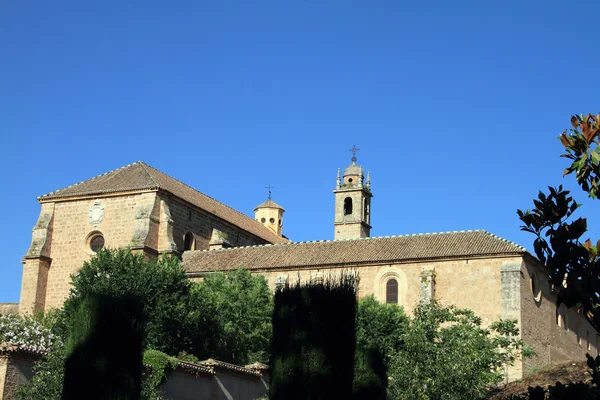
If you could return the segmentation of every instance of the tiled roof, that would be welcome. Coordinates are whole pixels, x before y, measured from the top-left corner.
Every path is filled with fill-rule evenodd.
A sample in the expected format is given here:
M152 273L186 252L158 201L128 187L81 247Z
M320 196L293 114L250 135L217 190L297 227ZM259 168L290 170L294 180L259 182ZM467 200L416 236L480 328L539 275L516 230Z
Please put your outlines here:
M350 266L364 264L402 262L437 259L511 255L521 255L527 251L522 247L483 230L467 231L370 238L335 241L319 241L243 247L201 251L190 251L183 254L184 269L189 273L229 270L243 268L254 270L263 270L285 268L306 268L322 266Z
M219 368L227 370L251 375L256 376L262 375L256 370L224 362L217 360L211 358L203 361L197 362L196 364L213 369L214 368Z
M283 207L280 206L276 203L270 199L257 206L254 210L256 211L259 208L278 208L283 210Z
M38 349L28 346L22 346L4 342L0 343L0 355L21 354L39 357L46 355L47 351Z
M122 192L146 190L163 190L227 221L271 243L285 243L289 241L277 235L263 225L251 218L202 193L158 170L140 161L56 191L38 197L39 202L72 197L91 196Z

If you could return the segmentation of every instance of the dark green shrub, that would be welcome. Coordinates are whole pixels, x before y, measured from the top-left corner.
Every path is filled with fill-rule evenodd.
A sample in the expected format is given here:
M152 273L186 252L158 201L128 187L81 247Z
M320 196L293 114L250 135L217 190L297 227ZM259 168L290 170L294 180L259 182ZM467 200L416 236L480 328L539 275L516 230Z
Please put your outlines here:
M142 370L143 312L142 304L136 296L121 296L115 297L96 295L83 296L74 306L66 349L65 371L62 400L79 399L140 399Z
M273 339L272 346L270 400L299 399L305 400L322 399L351 399L354 370L354 358L356 342L356 280L352 277L345 277L337 280L330 279L323 283L303 285L299 283L294 287L278 291L275 295L275 303L273 315Z

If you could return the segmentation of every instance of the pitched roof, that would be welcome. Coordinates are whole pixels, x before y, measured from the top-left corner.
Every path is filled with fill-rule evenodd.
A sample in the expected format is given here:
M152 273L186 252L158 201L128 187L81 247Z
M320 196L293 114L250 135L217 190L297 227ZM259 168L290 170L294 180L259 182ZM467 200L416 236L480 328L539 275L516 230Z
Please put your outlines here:
M483 230L465 231L398 236L330 241L305 242L232 248L226 249L199 251L190 251L183 254L183 267L189 273L230 270L240 268L255 270L263 270L285 268L305 268L327 266L353 265L453 258L508 255L521 255L526 252L525 248Z
M283 208L276 203L270 199L266 201L259 205L254 209L255 211L259 208L277 208L281 209L285 211Z
M285 243L289 241L277 235L269 229L253 219L200 192L160 171L142 162L137 162L56 191L43 195L37 199L41 202L72 197L89 196L123 192L146 190L162 190L170 193L175 196L241 228L271 243Z

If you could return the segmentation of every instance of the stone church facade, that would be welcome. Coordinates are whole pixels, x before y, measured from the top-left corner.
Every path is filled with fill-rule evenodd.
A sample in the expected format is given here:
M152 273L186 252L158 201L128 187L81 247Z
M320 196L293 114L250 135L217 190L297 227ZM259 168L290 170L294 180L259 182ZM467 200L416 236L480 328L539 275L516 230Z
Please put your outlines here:
M359 276L358 297L373 295L380 301L401 304L409 314L418 302L434 298L444 303L472 309L487 325L500 318L512 318L518 321L522 339L537 352L534 358L518 362L510 371L511 379L517 379L533 368L562 361L584 359L585 353L598 354L597 334L585 318L573 309L557 306L556 294L548 282L538 261L522 247L482 230L371 238L371 184L354 157L343 173L339 170L335 189L334 240L294 243L283 235L283 208L270 199L256 207L253 219L163 173L142 162L138 162L40 197L41 212L33 231L31 245L23 260L23 275L19 311L27 313L61 306L69 293L70 277L101 247L127 247L151 257L166 254L180 255L189 278L198 279L211 272L245 268L265 277L271 288L292 284L297 280L321 280L335 274L353 273Z

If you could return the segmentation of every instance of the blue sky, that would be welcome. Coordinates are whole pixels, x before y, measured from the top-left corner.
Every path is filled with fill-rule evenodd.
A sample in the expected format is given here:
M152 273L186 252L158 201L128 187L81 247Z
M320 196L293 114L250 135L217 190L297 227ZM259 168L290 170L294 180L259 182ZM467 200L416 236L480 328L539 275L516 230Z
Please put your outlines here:
M515 209L529 207L538 189L563 183L572 188L572 179L561 179L566 164L556 137L568 126L571 113L599 112L595 84L600 60L597 27L584 19L600 13L600 2L534 1L285 1L100 2L60 1L45 2L7 1L0 3L0 144L5 153L0 158L2 227L0 231L0 301L18 301L22 268L20 261L28 247L39 210L37 196L141 160L247 214L267 197L266 184L274 186L273 199L285 208L284 234L296 241L333 238L333 193L337 170L350 164L349 148L357 144L359 164L371 173L373 194L372 214L373 236L475 229L484 229L532 249L532 236L520 232ZM575 191L592 226L591 237L598 237L598 206Z

